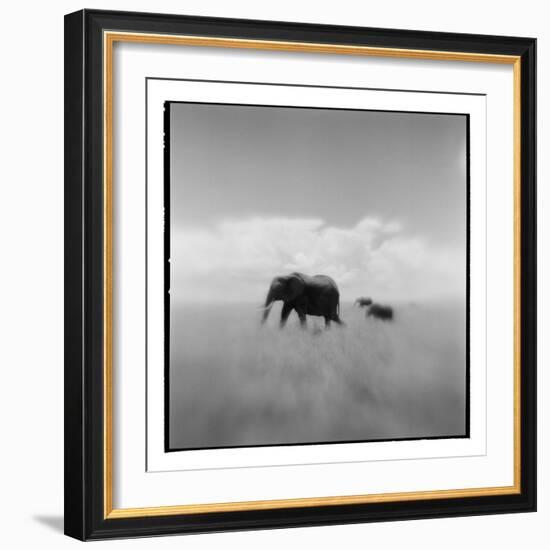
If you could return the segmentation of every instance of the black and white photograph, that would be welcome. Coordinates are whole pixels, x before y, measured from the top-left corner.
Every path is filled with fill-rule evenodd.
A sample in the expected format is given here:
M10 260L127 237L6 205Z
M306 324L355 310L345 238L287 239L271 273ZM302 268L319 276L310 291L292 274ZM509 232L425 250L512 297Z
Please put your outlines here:
M469 123L468 114L380 111L250 105L165 102L165 174L166 312L166 450L468 437L468 163Z
M308 8L240 10L235 5L177 13L76 9L64 17L64 41L50 18L58 47L63 42L64 91L25 104L42 112L49 133L57 126L47 118L63 103L63 221L43 199L50 194L39 177L39 192L9 203L42 210L64 230L63 283L63 400L46 372L14 385L12 411L47 398L65 420L55 434L37 427L36 405L27 424L12 422L15 432L36 435L16 458L42 450L34 486L52 480L64 464L64 516L55 518L55 487L39 494L33 522L45 525L62 522L65 535L80 540L138 538L178 534L240 537L292 537L291 527L327 527L319 537L315 528L297 533L331 547L348 541L350 530L363 529L372 542L387 543L387 520L401 532L401 543L419 539L413 519L448 519L432 526L434 542L448 541L451 520L472 540L472 529L459 527L476 522L479 545L498 531L501 548L536 540L540 529L517 512L537 512L537 431L537 318L537 75L537 27L527 5L510 17L495 18L495 4L472 19L468 10L456 11L451 24L432 10L400 9L347 9L335 4L328 15ZM22 249L29 265L25 296L38 288L50 252L38 245L44 225L32 215L10 224L30 240ZM49 345L51 320L38 323L44 346L27 330L18 355ZM11 503L28 497L17 480L33 477L34 467L15 475ZM48 456L46 442L63 439L63 456ZM17 140L18 150L28 153L33 135ZM39 316L51 317L52 307L37 308ZM55 141L41 141L58 152Z

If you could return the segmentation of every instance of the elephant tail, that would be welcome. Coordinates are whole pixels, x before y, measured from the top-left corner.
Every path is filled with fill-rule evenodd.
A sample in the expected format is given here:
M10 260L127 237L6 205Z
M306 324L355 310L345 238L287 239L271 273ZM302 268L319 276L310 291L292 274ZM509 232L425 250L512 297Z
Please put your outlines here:
M338 321L340 324L345 326L345 323L341 320L340 315L340 302L338 299L336 306L336 317Z
M336 306L336 320L339 325L345 327L346 325L346 324L340 317L340 304L339 299Z

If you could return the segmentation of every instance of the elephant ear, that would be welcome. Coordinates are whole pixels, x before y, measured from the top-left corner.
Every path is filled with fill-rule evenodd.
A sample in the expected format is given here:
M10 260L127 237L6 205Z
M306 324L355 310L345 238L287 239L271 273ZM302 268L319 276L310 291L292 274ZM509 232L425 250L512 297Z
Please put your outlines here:
M302 278L295 274L287 276L286 290L287 300L292 300L296 298L302 294L305 288L305 284Z

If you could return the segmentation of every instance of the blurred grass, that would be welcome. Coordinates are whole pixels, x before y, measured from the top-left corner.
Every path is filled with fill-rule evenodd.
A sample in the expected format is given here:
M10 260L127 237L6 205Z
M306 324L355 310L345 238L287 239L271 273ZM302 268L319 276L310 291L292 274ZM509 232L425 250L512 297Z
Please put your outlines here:
M263 327L259 325L260 311L251 305L204 306L184 305L173 309L171 318L170 443L172 448L202 447L411 438L465 435L465 316L462 304L404 306L396 306L396 321L389 323L365 318L364 311L347 304L341 306L345 327L334 326L326 332L321 318L308 317L308 328L302 331L293 312L285 329L278 328L280 306L274 307L269 322Z

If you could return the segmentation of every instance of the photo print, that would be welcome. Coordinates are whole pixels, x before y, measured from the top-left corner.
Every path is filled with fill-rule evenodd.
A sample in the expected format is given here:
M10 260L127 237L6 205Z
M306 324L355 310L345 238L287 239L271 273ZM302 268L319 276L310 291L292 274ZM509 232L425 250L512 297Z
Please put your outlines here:
M469 117L464 114L173 102L165 102L165 265L166 277L165 451L214 448L469 437L468 377Z

